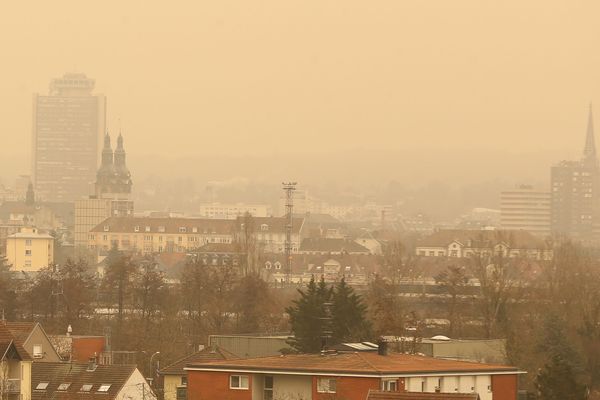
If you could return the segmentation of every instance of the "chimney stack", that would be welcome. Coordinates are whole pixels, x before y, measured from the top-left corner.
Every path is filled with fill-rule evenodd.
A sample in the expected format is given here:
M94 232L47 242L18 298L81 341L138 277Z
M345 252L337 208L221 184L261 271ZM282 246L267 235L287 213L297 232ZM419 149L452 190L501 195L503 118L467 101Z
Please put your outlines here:
M388 354L388 344L386 340L382 337L380 337L378 341L378 355L385 356L389 355Z

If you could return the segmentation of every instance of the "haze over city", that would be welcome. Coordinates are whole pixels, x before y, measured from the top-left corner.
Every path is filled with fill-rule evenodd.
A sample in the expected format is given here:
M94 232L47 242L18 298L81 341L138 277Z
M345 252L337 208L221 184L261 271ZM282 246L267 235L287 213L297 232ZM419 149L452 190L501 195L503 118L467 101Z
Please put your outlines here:
M189 157L186 170L206 157L226 155L230 160L225 178L236 176L257 158L273 159L284 173L308 180L319 180L322 173L302 163L302 158L312 157L330 179L340 179L344 170L412 182L434 179L478 180L507 177L511 180L525 168L537 180L547 180L547 168L554 160L571 158L580 152L589 102L600 98L600 28L594 18L600 11L597 1L456 1L452 2L384 1L368 4L360 1L330 2L180 2L170 8L159 2L105 2L93 8L79 2L62 0L49 3L18 2L0 17L3 74L0 78L0 130L12 145L0 147L2 177L28 172L31 129L31 93L47 94L49 80L68 72L83 72L96 80L96 92L108 96L108 131L123 130L141 174L177 168L174 159ZM479 177L464 177L475 166ZM417 178L412 167L420 163Z
M600 0L309 0L127 1L28 1L2 3L0 14L0 400L532 400L600 400L600 158L597 126L600 115Z

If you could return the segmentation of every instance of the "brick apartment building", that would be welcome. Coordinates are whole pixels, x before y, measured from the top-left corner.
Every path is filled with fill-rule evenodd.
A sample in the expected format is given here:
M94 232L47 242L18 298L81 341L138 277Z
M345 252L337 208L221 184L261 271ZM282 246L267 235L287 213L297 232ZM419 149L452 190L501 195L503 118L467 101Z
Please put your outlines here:
M270 400L284 398L311 400L365 400L371 391L430 393L454 393L477 394L481 400L517 400L518 376L523 372L514 367L508 366L455 361L394 353L387 354L384 350L381 354L368 352L289 355L248 359L213 361L189 364L186 368L188 374L187 385L187 400L223 399L232 400Z

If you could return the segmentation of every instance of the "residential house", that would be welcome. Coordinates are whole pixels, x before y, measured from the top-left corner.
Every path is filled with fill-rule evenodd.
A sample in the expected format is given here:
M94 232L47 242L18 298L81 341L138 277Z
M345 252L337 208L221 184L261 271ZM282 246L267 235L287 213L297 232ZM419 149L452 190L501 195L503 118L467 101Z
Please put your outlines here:
M9 264L14 271L35 272L52 264L54 260L54 238L50 235L45 233L41 233L35 228L23 227L20 232L8 236L6 242L6 256Z
M61 358L51 343L49 338L40 323L34 322L12 322L4 321L2 324L8 329L15 339L19 342L32 358L34 362L56 362L61 361Z
M286 351L293 349L287 342L291 336L290 334L270 335L263 335L240 334L236 335L209 335L209 347L217 347L234 354L242 358L249 358L273 356L281 355L282 350Z
M548 260L553 258L553 252L548 243L528 232L519 230L439 230L421 240L416 247L416 255L434 257L455 257L459 258L480 255L484 256L499 255L512 258L517 257L524 257L537 260Z
M0 324L0 398L9 400L31 399L31 376L32 358L19 342L3 324Z
M163 396L164 400L186 400L187 392L187 374L184 369L188 364L192 363L208 361L238 359L239 357L232 353L218 346L206 348L184 357L176 361L159 371L159 373L162 377L163 389Z
M62 399L68 399L91 400L95 399L112 400L155 400L156 396L144 377L135 365L100 365L91 360L87 363L66 363L62 362L56 363L34 363L32 370L31 389L31 400Z
M517 400L518 376L522 371L510 366L474 363L387 352L383 343L378 352L299 354L260 358L193 363L188 366L188 400L214 399L255 400L285 398L299 398L310 400L341 398L348 400L364 400L373 389L393 392L450 393L467 393L478 394L481 400Z
M49 335L50 341L63 361L79 362L83 363L88 361L91 358L97 358L98 362L102 364L110 364L110 362L105 362L103 355L106 350L106 336L82 335L73 335L69 333L65 335Z
M246 237L252 235L263 252L268 253L285 253L286 234L289 221L288 217L253 217L249 218L243 217L239 217L236 221L236 239L243 243ZM291 239L291 249L292 253L297 253L304 234L304 218L298 218L294 217L292 220Z

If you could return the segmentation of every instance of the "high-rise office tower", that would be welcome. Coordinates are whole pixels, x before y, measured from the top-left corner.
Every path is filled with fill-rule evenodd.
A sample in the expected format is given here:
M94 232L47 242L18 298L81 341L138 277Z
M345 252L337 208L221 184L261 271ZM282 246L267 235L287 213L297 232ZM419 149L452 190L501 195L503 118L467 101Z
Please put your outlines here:
M549 191L536 189L530 185L520 185L514 189L501 192L501 225L503 229L512 230L523 230L528 231L541 237L547 237L550 233L551 211L551 195Z
M89 195L94 185L98 163L99 143L105 130L106 120L106 99L103 95L93 94L95 81L82 74L71 74L52 80L48 96L35 94L33 100L32 171L36 194L42 201L72 201Z
M600 238L600 172L595 143L592 110L590 105L585 144L582 160L577 161L563 161L551 168L552 212L552 230L554 234L567 235L575 239L588 240L596 240Z

